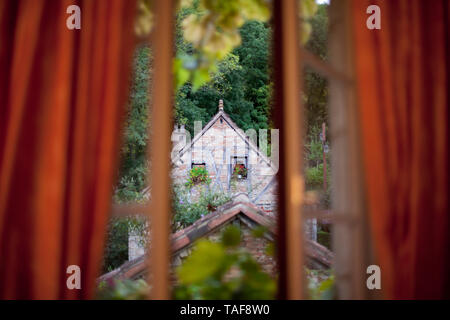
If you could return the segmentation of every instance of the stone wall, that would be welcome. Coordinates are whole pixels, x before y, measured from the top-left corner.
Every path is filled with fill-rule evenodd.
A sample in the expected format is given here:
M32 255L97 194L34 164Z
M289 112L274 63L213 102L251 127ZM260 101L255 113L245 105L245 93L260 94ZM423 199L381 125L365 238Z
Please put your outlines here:
M204 164L212 181L209 187L211 191L233 195L242 192L247 193L251 201L267 212L275 213L277 205L277 185L275 177L276 170L262 153L257 149L255 145L244 139L245 135L239 128L235 129L235 124L221 111L216 119L194 142L191 148L187 149L173 164L172 179L176 185L184 185L187 181L193 164ZM175 144L173 155L187 142L185 129L182 127L175 130L172 137L173 142L184 141L179 145ZM244 162L247 169L247 177L243 180L232 176L235 162ZM194 202L197 193L194 187L191 192Z
M253 238L251 229L238 218L236 218L232 223L240 227L241 233L241 248L245 248L260 265L263 270L275 278L277 271L276 262L275 258L266 254L266 249L271 241L266 238ZM181 250L174 255L172 261L173 268L175 268L181 264L190 254L193 248L192 245ZM224 228L230 224L227 224L205 237L207 239L213 241L219 241ZM233 276L234 274L228 275Z
M128 260L133 260L141 256L145 253L145 249L144 240L142 236L143 235L140 235L136 234L132 231L129 232L128 241Z

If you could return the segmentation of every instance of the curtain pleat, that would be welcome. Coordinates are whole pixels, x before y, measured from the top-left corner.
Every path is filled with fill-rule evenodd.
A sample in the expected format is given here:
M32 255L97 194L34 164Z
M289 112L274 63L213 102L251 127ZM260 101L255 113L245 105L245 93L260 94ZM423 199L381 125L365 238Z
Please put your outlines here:
M96 278L99 274L112 189L117 165L122 117L125 110L134 43L133 30L136 7L134 0L83 1L23 0L0 2L0 126L0 298L43 299L92 298ZM81 8L81 30L69 30L66 26L66 8L74 3ZM66 285L67 276L66 269L70 264L81 267L81 290L69 290Z
M355 66L361 136L369 214L376 255L381 267L382 289L386 298L402 299L423 298L449 298L450 249L448 199L448 142L449 68L449 9L447 0L420 0L368 1L354 0L352 5L354 46L356 59ZM381 30L370 30L366 27L367 7L374 4L381 8Z

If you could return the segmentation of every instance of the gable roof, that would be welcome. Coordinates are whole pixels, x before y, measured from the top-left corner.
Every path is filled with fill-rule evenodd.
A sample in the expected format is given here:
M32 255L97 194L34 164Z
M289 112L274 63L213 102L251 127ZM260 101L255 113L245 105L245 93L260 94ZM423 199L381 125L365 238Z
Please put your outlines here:
M248 144L251 149L256 152L256 154L274 170L277 170L271 160L263 153L259 149L248 136L245 135L244 131L237 126L237 125L223 109L223 104L222 107L219 103L219 110L203 128L200 132L196 134L189 144L183 147L172 161L173 164L176 164L187 151L191 149L194 145L214 124L217 121L222 117L228 124L238 135L244 142ZM146 186L141 192L145 199L151 199L150 186ZM269 182L265 189L276 181L276 177L273 177ZM255 201L264 193L262 192L251 200Z
M246 225L252 224L255 226L260 225L266 227L269 234L267 235L271 241L276 235L276 222L273 217L269 215L250 202L248 197L245 193L241 193L232 198L233 200L220 207L214 212L209 214L198 220L192 225L172 234L172 254L175 255L183 249L193 244L196 240L216 231L226 224L237 218L242 219ZM127 262L118 268L98 278L99 282L115 278L120 279L135 279L142 275L146 272L148 265L147 259L145 254L135 259ZM325 247L313 241L305 240L305 251L309 264L317 268L321 269L330 267L334 258L334 254Z
M199 133L197 133L191 141L191 143L183 147L178 153L177 157L173 161L174 164L182 157L184 153L191 149L194 145L214 124L217 121L222 117L227 123L238 135L252 150L256 152L258 156L266 162L273 169L275 169L273 164L267 156L261 152L251 139L246 135L244 131L237 126L237 125L223 109L219 107L219 110L203 128Z

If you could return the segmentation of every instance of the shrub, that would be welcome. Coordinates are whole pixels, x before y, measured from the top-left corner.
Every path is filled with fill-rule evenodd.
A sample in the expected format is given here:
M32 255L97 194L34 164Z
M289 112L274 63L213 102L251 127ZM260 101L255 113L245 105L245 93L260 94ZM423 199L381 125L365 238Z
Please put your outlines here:
M333 270L314 270L306 268L305 269L308 282L308 288L309 298L315 300L331 300L337 298L337 294L335 284L335 280Z
M173 231L189 226L202 217L216 210L218 206L222 205L232 199L226 194L217 193L209 190L202 190L197 201L193 202L189 200L189 188L184 188L181 186L174 186L173 199L173 213L172 227Z
M189 173L189 177L188 180L185 185L188 187L191 187L197 184L205 183L209 184L211 180L209 177L209 174L205 167L201 167L199 166L191 169Z
M126 218L112 218L108 224L107 229L107 237L105 249L104 253L103 270L104 273L108 272L118 267L126 261L128 260L128 222Z
M323 184L323 166L321 163L321 165L313 167L307 168L306 171L306 175L305 180L306 188L310 190L313 189L318 189L322 188Z
M326 247L331 250L331 235L329 232L323 231L322 230L317 232L317 242L322 245Z
M147 299L150 289L149 285L142 279L137 280L114 280L109 283L103 282L100 283L97 289L97 298L103 300L140 300Z
M318 127L311 127L310 130L311 130L310 134L306 137L305 150L305 162L307 166L312 166L316 167L323 162L323 148L322 143L319 139L319 135L322 129Z
M323 165L322 163L318 165L313 167L306 168L305 175L305 182L307 189L311 190L314 189L322 189L323 187ZM331 170L329 164L327 166L327 185L330 186L331 178Z
M140 186L146 185L142 182L136 183L135 178L131 177L123 176L120 180L115 192L114 196L114 200L118 203L123 203L133 201L138 201L142 200L144 196L141 191L142 189ZM145 178L145 174L143 172L141 176ZM140 171L137 168L136 171ZM144 178L140 178L140 180L142 179Z
M129 232L132 230L137 234L142 236L143 241L145 241L146 229L147 224L144 219L137 217L122 217L120 218L112 218L108 224L107 231L107 236L104 253L103 268L103 273L116 269L128 260L128 242Z
M325 209L329 209L331 206L331 195L332 191L331 186L331 182L329 181L328 187L326 191L327 192L322 192L320 198L320 202L321 206Z

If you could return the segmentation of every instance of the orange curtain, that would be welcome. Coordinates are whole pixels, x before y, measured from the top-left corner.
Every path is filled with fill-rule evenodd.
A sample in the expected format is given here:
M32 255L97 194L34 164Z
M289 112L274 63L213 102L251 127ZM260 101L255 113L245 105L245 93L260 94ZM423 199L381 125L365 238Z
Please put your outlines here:
M353 0L352 5L358 100L368 206L376 256L380 264L382 277L382 289L386 298L402 299L421 298L449 298L450 248L449 236L450 232L448 204L448 118L449 92L449 6L447 0L415 0L377 1ZM366 27L367 7L374 4L381 8L381 30L370 30Z
M0 245L0 298L41 299L91 298L100 267L107 220L119 145L121 116L126 102L134 39L133 29L136 6L134 1L124 0L93 1L55 0L23 0L19 1L0 1ZM69 30L66 26L67 6L77 4L81 10L81 30ZM66 282L69 275L65 272L70 264L81 268L81 290L67 290Z

